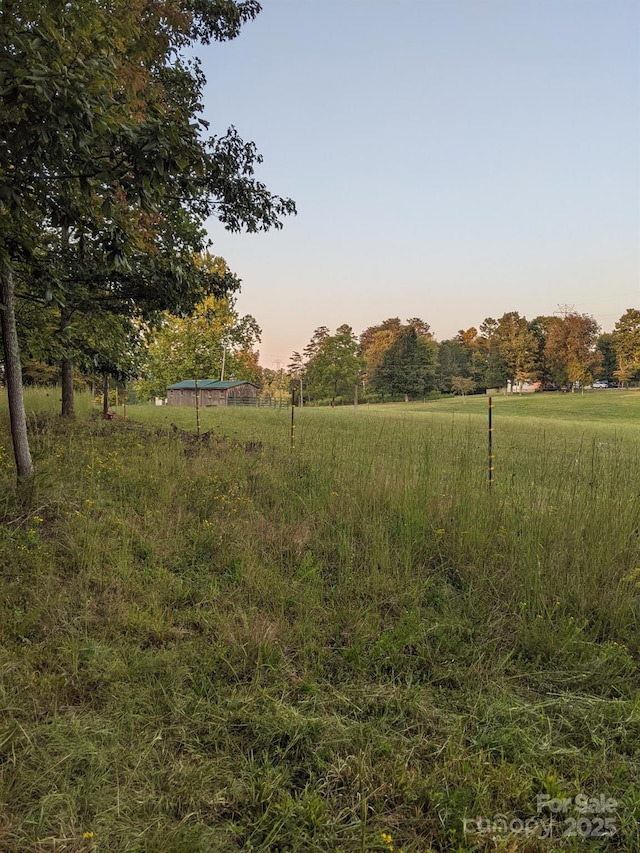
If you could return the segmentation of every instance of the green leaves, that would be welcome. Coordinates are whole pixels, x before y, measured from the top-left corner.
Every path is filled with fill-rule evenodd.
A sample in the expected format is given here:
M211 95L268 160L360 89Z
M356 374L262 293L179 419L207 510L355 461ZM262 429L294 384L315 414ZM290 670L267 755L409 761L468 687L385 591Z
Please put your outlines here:
M616 355L618 372L623 373L625 382L637 375L640 371L640 310L629 308L615 324L613 335L613 345Z
M121 0L76 0L72 3L14 0L0 11L0 262L19 271L23 298L47 304L58 299L65 309L104 322L111 312L116 320L146 318L165 310L188 314L207 295L221 296L237 287L237 279L199 267L195 259L205 246L203 225L207 217L217 214L228 229L254 231L281 227L283 217L296 212L293 201L275 196L253 177L254 165L262 161L253 144L244 142L233 129L221 138L207 141L202 134L207 125L199 116L205 79L197 63L180 55L196 39L206 42L231 38L261 10L256 0L168 0L159 4ZM85 356L85 340L63 339L64 361ZM106 346L91 355L118 370L119 361ZM127 345L127 335L113 338Z
M166 3L161 12L146 6L142 9L119 0L107 6L84 0L72 4L43 6L30 0L15 0L13 17L4 19L0 43L0 179L5 221L19 231L34 229L51 215L81 230L100 231L106 218L118 226L125 255L141 244L136 216L118 215L116 207L160 212L179 205L200 221L216 212L229 229L256 231L281 226L282 217L295 212L294 202L271 195L253 176L254 166L262 161L253 144L243 142L233 128L226 135L207 141L201 137L203 122L198 116L204 79L197 62L186 62L173 50L193 38L229 39L260 10L258 3L203 0L189 4ZM120 263L118 252L109 256L114 263Z
M362 360L358 357L358 341L350 326L342 324L333 336L325 326L317 329L310 343L305 349L305 354L308 358L306 366L306 381L310 395L315 399L321 398L330 399L333 403L338 396L345 395L352 397L355 385L358 383L363 364Z
M435 362L437 347L431 338L420 337L413 325L401 326L394 340L386 350L374 371L371 382L373 389L383 394L396 395L402 394L408 397L420 397L434 386Z
M419 318L411 318L403 325L397 316L365 330L360 337L360 348L366 362L366 380L372 390L385 395L394 395L421 396L427 391L434 387L434 378L437 347L431 334L429 325Z
M260 339L261 331L255 319L250 314L242 317L236 311L233 298L218 299L211 296L199 304L192 316L183 318L168 314L163 315L162 324L155 333L147 351L143 374L146 378L140 383L143 396L164 396L169 385L186 378L220 378L222 364L223 350L226 350L225 369L227 377L234 373L239 377L251 381L257 380L255 359L251 358L254 349ZM204 258L204 263L212 274L225 277L229 271L222 258Z

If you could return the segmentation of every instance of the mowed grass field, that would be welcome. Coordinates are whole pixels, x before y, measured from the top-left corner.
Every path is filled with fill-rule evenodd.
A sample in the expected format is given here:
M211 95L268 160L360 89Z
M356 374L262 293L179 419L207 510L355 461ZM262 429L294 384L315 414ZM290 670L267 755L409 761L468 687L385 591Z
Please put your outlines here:
M7 418L4 413L0 470L3 522L0 528L0 851L274 851L332 853L457 851L640 850L640 392L611 390L494 399L495 483L487 488L487 398L452 399L427 403L295 410L294 448L290 442L290 410L206 409L197 437L194 410L134 405L105 423L84 399L72 424L57 417L58 394L34 391L28 401L37 473L33 492L19 502L13 494Z

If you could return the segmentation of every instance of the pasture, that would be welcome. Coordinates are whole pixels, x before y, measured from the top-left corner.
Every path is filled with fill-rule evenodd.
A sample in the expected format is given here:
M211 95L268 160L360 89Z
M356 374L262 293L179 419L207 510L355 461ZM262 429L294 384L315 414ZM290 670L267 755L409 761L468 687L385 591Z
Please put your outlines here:
M494 399L495 484L487 488L486 397L351 408L295 410L295 447L290 447L290 410L205 409L198 438L193 409L133 405L105 423L85 399L71 424L52 413L58 395L34 392L28 403L37 474L28 505L14 497L7 420L3 412L1 446L0 607L0 851L29 851L331 853L518 851L639 850L640 776L640 392L609 391ZM594 799L584 812L575 811L579 795ZM552 813L544 802L566 803Z

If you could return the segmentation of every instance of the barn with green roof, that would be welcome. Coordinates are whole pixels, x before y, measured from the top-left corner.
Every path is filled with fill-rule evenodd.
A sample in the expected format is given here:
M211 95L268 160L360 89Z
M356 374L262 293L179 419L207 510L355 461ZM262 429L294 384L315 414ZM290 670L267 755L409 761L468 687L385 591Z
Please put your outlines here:
M225 381L210 379L188 379L171 385L167 390L167 405L174 405L196 406L196 393L198 405L203 407L210 406L243 405L255 403L259 386L244 380L233 380Z

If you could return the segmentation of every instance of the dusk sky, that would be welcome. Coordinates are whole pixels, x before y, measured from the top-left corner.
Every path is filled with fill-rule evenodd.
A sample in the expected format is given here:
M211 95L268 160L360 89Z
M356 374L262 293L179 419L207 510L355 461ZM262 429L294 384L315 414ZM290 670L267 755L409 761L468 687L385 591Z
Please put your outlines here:
M200 49L207 81L205 116L216 134L233 124L245 140L253 140L265 159L258 175L274 193L295 198L299 216L287 219L283 230L260 235L231 235L212 221L213 252L224 257L243 282L238 309L253 314L263 329L260 360L264 367L286 366L293 350L302 350L317 326L349 323L356 333L389 317L422 317L440 341L488 317L515 310L531 319L567 306L593 315L607 332L628 307L640 307L640 4L632 0L263 0L263 12L231 43Z

